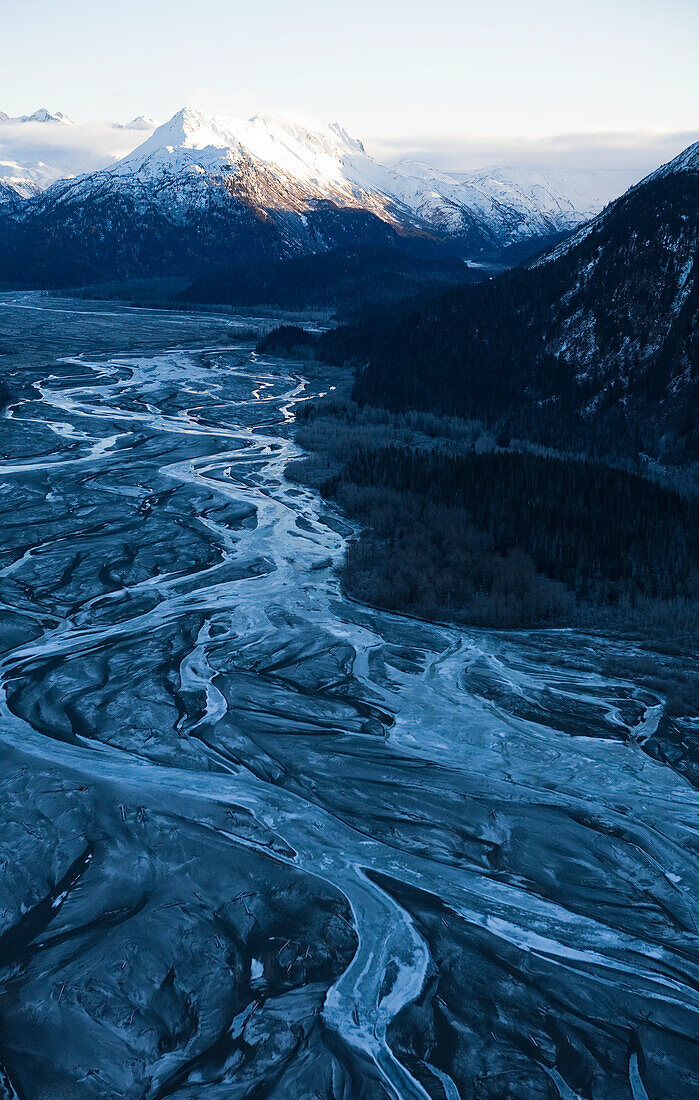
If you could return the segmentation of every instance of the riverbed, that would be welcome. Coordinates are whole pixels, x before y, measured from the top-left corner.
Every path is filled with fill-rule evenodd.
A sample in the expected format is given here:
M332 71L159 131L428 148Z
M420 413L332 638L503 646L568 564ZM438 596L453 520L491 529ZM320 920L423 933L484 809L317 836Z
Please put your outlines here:
M642 750L663 714L663 699L640 685L602 675L602 660L622 644L565 631L508 635L427 623L357 604L343 596L336 572L353 527L314 491L285 479L285 466L303 454L292 438L295 412L332 383L305 377L302 364L258 356L229 320L2 295L0 325L6 338L19 329L22 311L36 310L40 325L22 362L23 387L4 412L0 490L0 1096L28 1098L424 1098L685 1098L699 1090L697 793L684 776ZM70 329L70 354L41 335L53 309ZM97 339L95 326L108 325L110 341Z

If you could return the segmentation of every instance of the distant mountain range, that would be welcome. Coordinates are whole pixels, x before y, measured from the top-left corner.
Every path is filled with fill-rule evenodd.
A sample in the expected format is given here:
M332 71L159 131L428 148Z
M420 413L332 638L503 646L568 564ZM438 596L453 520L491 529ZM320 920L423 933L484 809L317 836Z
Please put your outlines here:
M604 187L592 174L552 178L530 170L507 168L450 175L407 161L390 168L380 164L339 124L313 128L276 117L218 118L185 108L149 136L134 152L99 171L50 183L36 166L30 171L18 164L0 165L0 277L5 281L55 286L136 276L197 275L219 266L248 262L257 263L362 244L373 247L396 246L426 255L453 254L479 262L529 255L571 231L602 208ZM5 123L70 122L61 115L42 111ZM125 128L147 131L152 121L141 116Z
M370 314L357 324L332 331L321 338L319 352L332 360L367 363L356 380L354 395L358 402L401 410L416 408L486 420L497 431L587 453L644 454L679 463L699 460L699 142L633 188L571 236L538 259L477 287L453 289L423 302L404 304Z
M12 117L0 110L0 123L20 124L33 122L48 123L55 123L67 125L73 125L73 120L59 111L52 113L45 108L41 108L30 115L24 115Z

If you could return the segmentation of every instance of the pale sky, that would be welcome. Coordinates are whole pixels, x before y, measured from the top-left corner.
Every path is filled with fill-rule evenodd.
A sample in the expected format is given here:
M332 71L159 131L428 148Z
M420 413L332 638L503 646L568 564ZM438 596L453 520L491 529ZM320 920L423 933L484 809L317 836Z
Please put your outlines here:
M143 112L163 122L183 105L240 116L277 109L323 120L339 120L378 153L436 151L446 165L483 148L480 164L502 159L500 149L560 149L561 139L578 151L618 143L620 150L652 144L679 149L699 131L699 0L357 0L353 3L309 0L35 0L0 0L0 108L11 115L29 113L41 106L63 111L78 120L125 120Z

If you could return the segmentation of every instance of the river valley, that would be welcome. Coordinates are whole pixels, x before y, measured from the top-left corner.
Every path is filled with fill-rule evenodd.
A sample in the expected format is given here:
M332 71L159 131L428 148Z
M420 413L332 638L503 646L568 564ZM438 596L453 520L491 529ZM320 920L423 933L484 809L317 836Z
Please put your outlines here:
M304 375L303 364L257 356L236 319L74 303L28 294L0 294L0 340L22 383L3 413L0 492L0 1097L24 1100L303 1098L309 1100L530 1100L669 1100L699 1093L699 819L696 791L684 774L643 750L663 715L663 696L601 670L624 645L569 631L505 634L426 623L357 604L343 595L335 572L353 528L318 493L285 479L285 466L301 453L291 434L296 409L329 385Z

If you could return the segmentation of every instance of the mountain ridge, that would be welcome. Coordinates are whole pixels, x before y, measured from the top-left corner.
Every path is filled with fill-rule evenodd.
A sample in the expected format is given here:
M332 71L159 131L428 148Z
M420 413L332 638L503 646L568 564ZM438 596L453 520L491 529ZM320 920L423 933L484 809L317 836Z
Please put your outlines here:
M75 125L74 120L60 111L50 112L47 108L43 107L29 115L11 116L5 112L0 111L0 122L7 124L19 124L36 122L43 123L54 123L64 125Z
M460 179L419 166L414 173L380 164L340 123L318 126L281 116L261 115L239 119L182 108L126 156L96 171L57 181L40 194L15 194L0 217L0 239L7 280L58 285L126 277L176 273L196 277L210 265L263 261L352 245L383 246L398 241L399 245L457 254L470 259L499 259L511 248L536 251L575 228L590 212L580 209L542 174L507 171L471 173ZM39 265L29 265L28 252L41 249ZM361 226L360 236L352 240L352 232Z

